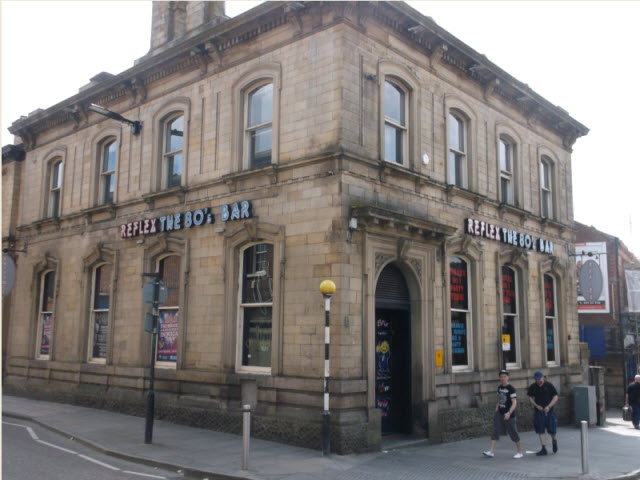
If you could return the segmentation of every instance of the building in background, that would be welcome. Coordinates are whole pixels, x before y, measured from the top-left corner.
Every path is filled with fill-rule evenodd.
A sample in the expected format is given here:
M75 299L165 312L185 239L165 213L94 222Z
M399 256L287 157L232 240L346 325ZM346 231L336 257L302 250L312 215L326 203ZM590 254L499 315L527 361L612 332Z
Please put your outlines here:
M4 391L137 413L143 413L152 346L144 327L147 308L141 298L146 273L159 272L167 287L155 357L157 416L234 432L239 429L241 404L252 404L255 436L319 448L322 421L325 338L323 301L318 288L323 279L332 279L338 287L331 304L331 450L342 453L380 448L382 435L397 433L444 441L484 434L494 407L497 371L506 365L517 388L523 389L541 368L560 393L559 417L570 420L573 385L582 383L574 262L569 255L573 224L571 148L588 128L403 2L266 2L234 19L225 18L222 2L154 2L151 51L122 74L98 74L77 95L15 121L9 130L21 139L26 158L3 157L3 182L14 186L12 201L3 203L3 245L28 245L27 253L12 253L17 263L16 286L4 300L9 313ZM108 118L96 112L94 104L119 114ZM521 428L530 426L530 415L520 415Z
M624 406L626 385L633 380L637 370L638 341L637 323L638 313L630 312L627 282L625 272L640 269L640 262L619 238L575 221L575 253L578 303L577 307L580 326L580 340L589 345L591 365L605 367L605 400L607 408Z

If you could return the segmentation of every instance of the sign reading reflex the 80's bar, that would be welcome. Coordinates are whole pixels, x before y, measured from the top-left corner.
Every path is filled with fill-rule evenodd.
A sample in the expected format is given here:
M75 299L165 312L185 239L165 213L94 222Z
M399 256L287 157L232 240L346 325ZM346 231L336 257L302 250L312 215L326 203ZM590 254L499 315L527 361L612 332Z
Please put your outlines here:
M146 235L193 228L201 226L215 223L215 219L214 215L209 207L191 211L175 213L152 218L147 218L120 225L120 234L121 238L130 238L142 235ZM222 222L247 218L251 218L252 214L251 209L251 204L249 200L220 206L220 217Z
M540 238L535 238L531 235L522 233L505 227L501 227L490 223L470 218L464 220L464 231L468 234L483 237L504 243L552 255L554 247L553 242Z

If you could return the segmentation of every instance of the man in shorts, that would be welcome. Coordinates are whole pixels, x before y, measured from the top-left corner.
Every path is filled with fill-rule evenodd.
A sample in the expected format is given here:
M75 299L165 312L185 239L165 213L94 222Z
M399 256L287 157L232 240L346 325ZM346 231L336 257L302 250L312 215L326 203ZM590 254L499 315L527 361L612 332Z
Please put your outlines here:
M534 424L535 432L539 435L541 446L541 450L535 454L540 457L548 454L545 442L545 430L549 433L552 439L552 448L554 453L558 451L557 436L557 418L553 409L558 400L558 393L552 383L544 381L544 376L542 372L536 371L534 375L535 382L530 385L527 393L530 402L534 409Z
M517 451L513 458L519 459L523 457L520 439L517 430L515 413L517 402L515 388L509 384L509 376L507 370L500 370L499 374L500 382L497 391L498 400L495 408L493 426L493 433L491 437L490 449L482 453L488 457L494 457L494 450L496 443L501 435L508 433L512 441L516 443Z

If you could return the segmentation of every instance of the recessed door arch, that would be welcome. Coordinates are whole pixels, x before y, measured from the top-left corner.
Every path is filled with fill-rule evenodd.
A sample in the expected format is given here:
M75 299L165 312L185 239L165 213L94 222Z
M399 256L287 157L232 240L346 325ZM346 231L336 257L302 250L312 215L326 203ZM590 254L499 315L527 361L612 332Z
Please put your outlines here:
M382 270L377 280L375 294L375 398L376 406L381 412L381 431L382 435L398 433L410 434L412 430L412 375L411 368L412 362L411 347L411 297L406 277L398 266L391 263Z

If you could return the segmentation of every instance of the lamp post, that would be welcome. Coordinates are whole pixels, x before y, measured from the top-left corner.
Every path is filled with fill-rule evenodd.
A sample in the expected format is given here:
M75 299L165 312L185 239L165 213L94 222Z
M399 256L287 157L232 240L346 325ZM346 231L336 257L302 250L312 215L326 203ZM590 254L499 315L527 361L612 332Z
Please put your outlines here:
M332 295L336 292L336 287L333 281L329 280L323 280L320 285L320 290L325 301L325 351L324 386L324 404L323 417L322 434L323 456L328 456L330 453L330 423L329 400L329 382L330 366L329 362L330 340L330 303Z
M117 113L110 110L104 107L94 104L90 104L88 108L89 110L109 118L125 123L131 126L131 132L133 135L137 135L140 133L142 124L140 121L136 121L130 120Z

